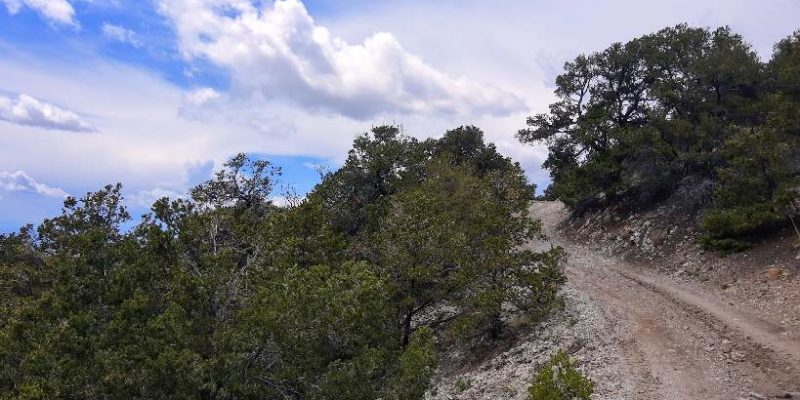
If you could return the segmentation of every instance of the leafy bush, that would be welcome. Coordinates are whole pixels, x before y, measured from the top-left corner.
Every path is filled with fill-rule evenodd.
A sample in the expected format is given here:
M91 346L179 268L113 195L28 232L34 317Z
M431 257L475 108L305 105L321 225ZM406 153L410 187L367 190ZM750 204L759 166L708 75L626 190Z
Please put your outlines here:
M717 185L714 195L714 209L708 210L701 223L705 231L704 244L708 247L726 251L736 251L746 248L752 241L754 235L769 231L786 223L789 215L793 212L791 208L794 181L791 169L787 167L786 161L791 155L792 150L775 130L761 129L752 131L741 131L731 136L724 144L721 151L724 160L716 171L717 175Z
M573 363L563 351L558 351L549 361L547 365L537 373L534 383L529 388L529 400L589 400L594 390L594 383L589 379L580 374L574 367Z
M748 207L741 207L709 211L703 219L702 224L705 233L701 240L706 248L726 252L735 252L744 250L752 246L752 233L766 228L772 225L779 225L786 217L769 209L767 205L758 204Z

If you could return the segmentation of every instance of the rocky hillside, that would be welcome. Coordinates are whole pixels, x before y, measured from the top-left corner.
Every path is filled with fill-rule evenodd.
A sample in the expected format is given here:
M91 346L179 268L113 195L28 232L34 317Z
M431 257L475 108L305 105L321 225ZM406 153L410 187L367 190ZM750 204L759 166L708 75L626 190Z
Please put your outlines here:
M570 212L559 202L536 202L532 207L533 215L542 220L548 239L531 245L543 249L555 244L565 248L569 256L564 268L569 281L561 292L564 307L533 329L520 320L512 335L490 352L451 347L443 357L427 399L527 399L526 389L551 355L561 348L577 361L580 370L596 382L595 399L745 399L800 398L800 343L797 259L791 236L773 238L745 253L724 257L701 249L690 219L676 219L676 209L667 207L621 216L610 210L570 218Z
M786 328L800 330L800 239L791 227L787 227L773 235L763 237L759 244L743 252L728 254L705 250L700 243L701 233L696 227L697 214L687 210L687 205L679 196L677 200L669 201L654 209L637 212L627 212L621 207L612 207L571 218L563 226L574 237L596 251L620 257L643 266L672 279L697 284L734 304L746 305L768 316Z

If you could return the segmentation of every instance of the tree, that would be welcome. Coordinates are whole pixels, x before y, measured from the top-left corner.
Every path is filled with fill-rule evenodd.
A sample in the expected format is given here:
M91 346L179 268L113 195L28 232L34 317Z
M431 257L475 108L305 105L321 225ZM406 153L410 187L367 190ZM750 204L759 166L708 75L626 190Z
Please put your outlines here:
M354 236L364 230L375 230L375 224L385 213L389 197L406 187L421 181L421 168L427 157L424 146L415 139L402 135L399 128L394 126L380 126L356 138L345 162L342 168L323 177L323 182L315 188L314 195L330 212L331 224L347 235Z
M428 374L435 359L428 357L418 358L419 346L428 346L431 337L420 337L418 344L403 351L396 340L396 326L386 281L374 273L366 263L349 262L335 268L321 266L287 269L283 276L259 291L250 307L241 315L242 323L235 327L229 340L234 349L231 370L235 371L232 380L236 391L249 397L286 398L322 398L375 399L386 391L396 389L389 385L383 386L386 375L391 377L400 372L408 379L419 374ZM397 371L414 356L417 371ZM427 387L427 380L423 379L423 387Z
M478 128L463 128L446 133L445 139L420 142L402 135L396 127L381 127L357 139L344 167L330 174L306 198L280 208L269 201L279 171L268 162L239 154L227 161L212 179L192 189L190 198L158 199L138 225L130 229L120 184L65 202L62 215L0 239L1 312L0 317L0 399L62 398L221 399L276 398L315 399L419 399L424 395L434 370L438 337L459 322L471 321L464 337L490 332L498 336L508 303L535 314L547 311L562 280L557 251L536 255L521 248L539 229L528 217L526 211L533 192L520 167L485 143ZM409 312L417 318L434 305L458 304L454 319L404 321Z
M797 181L793 179L791 170L787 164L792 150L788 141L782 141L773 131L766 129L751 131L742 131L725 142L721 152L725 162L717 170L719 181L715 191L714 205L704 216L702 224L706 234L703 240L707 246L724 251L734 251L746 248L752 235L780 226L791 213L796 211L790 209Z
M551 105L549 112L530 117L518 136L523 143L547 143L549 155L543 166L550 171L554 183L546 191L547 196L560 199L579 213L587 209L623 203L635 209L647 208L667 199L683 186L690 185L709 188L694 198L682 198L704 214L702 225L707 233L705 244L714 247L743 247L749 238L782 225L787 219L787 198L792 197L798 171L797 138L788 132L797 132L796 92L797 35L779 43L772 61L764 65L746 42L727 27L712 30L679 25L626 42L614 44L604 51L579 57L565 64L565 70L556 80L558 102Z
M7 235L0 235L0 300L0 327L8 318L10 313L27 301L36 297L49 288L53 277L53 270L46 264L40 251L36 248L34 235L35 231L31 225L26 225L20 229L19 233Z
M717 173L719 180L714 193L715 199L713 206L703 218L703 226L706 231L704 242L707 246L726 251L733 251L746 248L753 242L754 236L770 231L786 223L787 216L797 215L796 201L800 198L800 163L800 114L797 110L800 105L800 90L800 76L797 71L800 66L800 34L796 33L776 44L773 58L766 66L767 78L764 84L769 89L762 102L766 114L764 123L749 130L741 129L724 142L721 148L721 158Z
M599 53L580 56L565 66L565 72L556 79L558 102L551 105L549 113L536 115L528 119L528 128L517 134L524 143L543 142L548 144L550 154L544 166L550 170L554 181L548 193L573 205L591 200L597 196L616 197L623 194L641 195L644 201L656 199L671 191L675 182L691 172L713 176L714 168L712 151L721 144L728 133L728 122L749 126L763 117L751 106L759 91L760 64L756 55L742 39L727 28L711 31L679 25L622 44L618 43Z
M22 233L29 245L39 250L44 255L36 263L40 270L46 270L50 281L48 287L29 292L30 298L13 309L3 326L0 345L0 387L11 388L23 398L46 398L54 395L68 397L92 397L101 392L104 380L103 367L103 342L99 334L114 318L114 307L120 304L120 294L117 285L124 273L125 251L129 243L119 231L119 226L130 218L122 203L120 184L87 195L80 200L70 197L66 199L60 216L44 221L38 230L38 240L33 244L26 228Z
M395 296L399 305L403 331L402 342L406 346L412 333L423 326L435 328L447 324L461 327L461 333L468 338L475 332L487 332L496 340L504 327L502 305L509 302L532 313L547 311L554 304L557 288L565 280L558 266L559 256L558 250L541 255L523 249L524 244L540 234L540 226L528 217L526 196L522 195L499 202L495 200L490 176L482 178L475 176L469 167L453 167L445 160L434 160L428 167L425 180L420 186L398 194L392 203L392 208L375 240L377 254L376 263L384 269L396 288Z

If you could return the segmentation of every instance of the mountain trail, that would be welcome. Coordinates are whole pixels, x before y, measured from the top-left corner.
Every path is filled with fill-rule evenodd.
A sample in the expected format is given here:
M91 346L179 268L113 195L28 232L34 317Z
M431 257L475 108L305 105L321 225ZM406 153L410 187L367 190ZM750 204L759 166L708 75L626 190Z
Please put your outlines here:
M573 240L560 228L569 215L564 205L558 202L537 202L532 205L533 216L541 219L547 236L550 244L564 247L568 255L566 270L568 278L567 288L581 293L602 310L605 319L612 323L598 328L597 334L615 337L620 356L609 358L620 363L614 367L626 381L617 384L632 388L633 399L748 399L793 398L800 396L800 335L749 311L739 304L727 303L689 284L676 282L657 273L614 257L601 254ZM622 398L612 395L597 398Z

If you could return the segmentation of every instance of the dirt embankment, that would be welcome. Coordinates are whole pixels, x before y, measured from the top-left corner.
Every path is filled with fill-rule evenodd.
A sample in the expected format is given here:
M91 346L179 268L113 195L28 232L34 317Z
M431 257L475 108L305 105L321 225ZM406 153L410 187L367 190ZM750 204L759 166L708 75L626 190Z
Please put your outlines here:
M571 287L586 294L603 309L607 319L625 327L620 338L626 379L630 379L638 398L685 399L711 399L768 398L794 396L800 391L800 331L796 329L798 300L791 288L797 288L799 278L789 265L792 248L783 248L784 253L767 260L759 257L766 250L757 248L745 255L725 258L703 252L695 243L691 234L676 235L683 227L667 228L666 236L663 227L675 222L632 217L627 221L617 221L618 230L590 223L581 230L567 224L567 210L559 202L534 203L533 212L542 220L552 239L565 247L570 255L567 271ZM753 300L753 287L771 284L772 296ZM743 290L734 290L720 282L732 282ZM776 261L781 263L781 273L774 273ZM785 242L766 246L788 246ZM590 226L600 226L603 230L593 230Z

